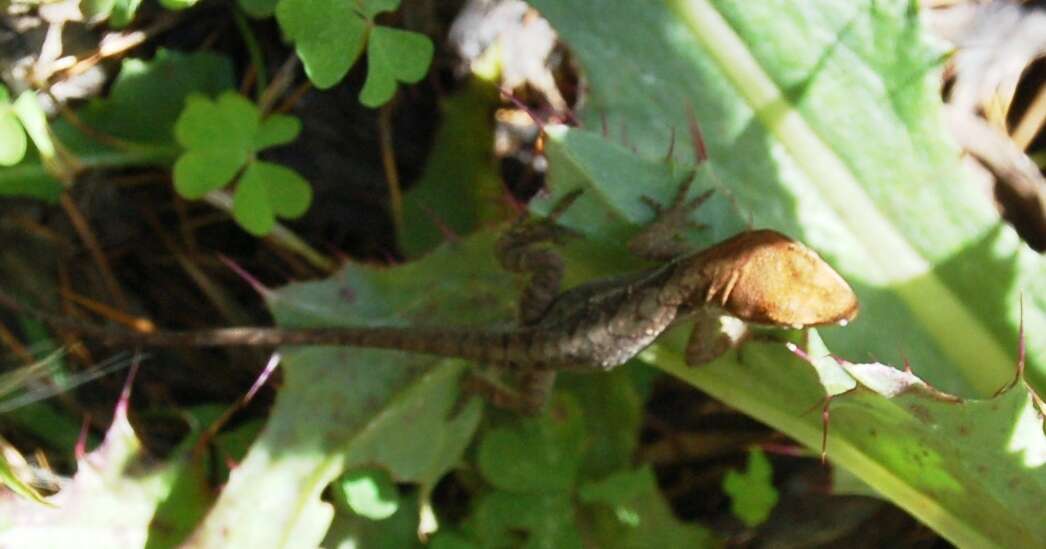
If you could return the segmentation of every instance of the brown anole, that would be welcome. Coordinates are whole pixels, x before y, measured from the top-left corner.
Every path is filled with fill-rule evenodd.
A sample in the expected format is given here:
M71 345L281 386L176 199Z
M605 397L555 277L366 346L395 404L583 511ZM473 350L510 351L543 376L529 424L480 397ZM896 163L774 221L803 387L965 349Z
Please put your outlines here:
M107 344L158 346L232 346L343 345L398 350L465 359L518 372L522 388L514 397L486 387L488 395L502 404L529 411L541 408L557 371L606 371L627 362L672 326L687 320L695 320L685 355L688 365L707 363L741 341L745 323L794 328L847 323L858 313L858 299L844 279L808 247L772 230L749 230L705 249L680 255L672 237L709 193L687 200L691 178L687 178L667 210L651 203L660 215L630 243L633 251L663 263L641 272L594 281L560 292L563 264L551 247L568 233L555 221L578 195L567 195L545 219L519 221L499 241L496 252L500 263L510 270L531 275L521 300L518 326L502 329L373 326L294 329L262 327L237 327L206 330L137 332L84 325L30 310L1 294L0 302Z

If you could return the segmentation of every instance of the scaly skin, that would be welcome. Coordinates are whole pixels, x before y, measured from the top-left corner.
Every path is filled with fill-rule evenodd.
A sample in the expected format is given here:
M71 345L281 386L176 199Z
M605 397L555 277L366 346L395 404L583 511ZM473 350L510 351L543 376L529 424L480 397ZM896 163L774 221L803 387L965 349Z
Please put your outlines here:
M524 391L512 396L492 384L478 387L497 403L532 413L542 407L558 370L591 371L609 370L630 360L670 327L687 319L696 319L686 353L687 363L695 365L710 361L741 341L741 335L724 333L719 318L733 317L747 323L794 328L844 323L857 316L858 300L846 282L812 250L772 230L747 231L700 251L679 256L646 271L591 282L560 293L563 263L548 244L560 241L567 233L554 222L578 195L567 195L545 220L521 220L500 240L495 253L508 270L531 275L521 300L518 326L502 330L440 329L421 326L395 327L348 327L290 330L277 328L251 327L181 332L139 333L88 326L37 313L46 320L109 344L161 346L221 346L344 345L398 350L467 359L517 372ZM691 181L687 179L667 209L655 205L657 219L630 244L634 252L661 259L677 252L671 237L708 195L687 201L686 195ZM0 293L0 301L22 310L26 309Z
M289 329L250 327L194 331L141 333L77 326L73 328L105 343L156 346L218 346L345 345L399 350L466 359L516 369L608 370L631 359L672 325L691 318L700 308L717 308L746 322L792 328L844 323L857 314L857 301L846 282L808 248L773 230L747 231L711 247L639 273L591 282L571 289L557 296L539 321L532 325L502 330L444 329L420 327L345 327L314 329ZM808 275L800 279L793 276L801 271Z

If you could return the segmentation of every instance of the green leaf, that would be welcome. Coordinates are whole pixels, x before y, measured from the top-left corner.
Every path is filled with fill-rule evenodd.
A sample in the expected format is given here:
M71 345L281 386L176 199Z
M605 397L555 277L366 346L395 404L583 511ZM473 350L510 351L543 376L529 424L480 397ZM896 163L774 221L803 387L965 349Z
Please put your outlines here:
M27 140L25 131L12 107L8 90L0 84L0 166L13 166L22 160L27 150Z
M261 122L254 139L254 150L260 150L288 143L294 140L300 132L301 128L301 124L298 118L286 115L275 114L271 115Z
M363 12L368 19L371 20L378 14L384 12L389 12L397 10L400 4L400 0L363 0Z
M431 539L429 545L429 549L479 549L479 546L458 532L444 528L438 531Z
M448 230L456 235L466 235L497 220L510 217L502 197L505 191L498 175L493 150L493 128L490 122L496 103L496 92L491 85L473 78L466 87L446 98L442 110L441 125L437 132L421 178L404 195L404 223L399 236L400 247L409 257L419 257L444 240Z
M132 22L142 1L140 0L114 0L109 16L109 25L114 28L123 28Z
M440 477L459 462L479 422L482 409L479 399L464 399L458 384L467 367L464 362L404 353L340 347L296 347L283 349L284 383L265 429L232 475L197 535L202 545L315 547L320 544L332 520L332 507L321 499L325 488L345 470L363 466L383 468L396 483L419 483L422 494L430 491ZM426 256L425 260L391 269L350 264L326 281L292 285L272 294L270 304L278 323L284 326L471 322L481 325L512 316L511 278L500 269L492 258L493 235L485 234Z
M747 469L744 473L733 470L728 471L723 480L723 491L731 497L731 512L749 527L754 527L764 522L769 516L778 500L778 494L773 485L773 478L771 464L762 451L758 449L754 449L749 452Z
M159 0L159 3L165 8L174 11L183 10L191 7L197 4L199 0Z
M343 511L340 506L335 508L336 512L334 520L320 547L345 548L349 547L385 549L399 549L431 547L431 543L423 546L419 538L419 501L416 493L404 494L398 502L398 509L389 517L382 520L372 520L350 511Z
M271 232L275 222L275 216L264 177L257 169L258 164L256 163L248 167L239 181L236 188L233 201L233 215L238 224L248 231L256 236L262 236Z
M586 47L578 50L597 91L596 105L614 104L606 127L626 127L631 141L651 159L665 152L671 126L679 127L687 104L694 105L712 159L708 166L731 192L738 209L752 213L754 225L777 228L813 246L832 261L859 291L865 311L851 328L826 333L829 342L871 345L861 351L900 361L899 344L912 361L940 370L926 375L944 389L987 395L1007 378L1015 358L1018 291L1025 291L1029 334L1046 334L1042 309L1041 259L1030 254L970 185L953 183L966 180L936 116L939 100L933 75L941 54L927 45L905 2L836 4L823 15L815 3L789 10L700 3L641 14L624 8L604 26L594 26L598 10L587 4L544 6L567 38L576 34ZM672 22L674 31L627 33L656 13ZM893 316L903 340L878 333L868 317ZM1008 274L985 294L986 267L994 260ZM1035 371L1039 370L1046 336L1028 337ZM836 124L840 109L862 115L852 124ZM878 65L883 49L897 54L888 72ZM877 82L853 81L854 63L869 65L863 77ZM632 51L633 61L624 65L614 51ZM874 154L867 154L869 133L879 136ZM676 143L679 158L691 157L690 146ZM621 70L625 67L644 67L643 73ZM582 114L595 121L598 113L589 111ZM949 371L948 364L960 365L958 372Z
M172 144L174 139L173 128L182 111L188 96L198 94L212 97L233 87L233 71L229 59L208 52L184 53L160 48L151 60L130 58L124 60L107 99L93 99L87 107L78 113L89 126L124 140L155 144ZM148 123L143 123L143 114L148 116Z
M700 526L679 521L659 490L656 479L650 467L643 467L633 470L629 469L618 471L603 479L584 485L579 492L580 499L592 506L587 512L591 519L588 535L596 540L598 546L619 548L670 547L716 547L722 545L715 541L710 532Z
M855 388L858 383L837 361L831 354L821 338L818 330L809 330L806 335L806 352L812 365L817 372L820 383L825 389L826 395L830 397L843 394Z
M308 182L294 171L283 166L266 162L256 162L252 167L251 172L264 181L273 212L280 217L290 219L299 217L307 211L312 199L312 192Z
M528 549L547 547L567 549L583 547L575 522L575 514L568 496L562 493L545 494L541 493L523 494L497 491L482 497L468 520L467 526L471 534L481 542L479 546L492 549L522 547ZM522 533L525 541L518 540Z
M259 19L271 17L275 12L279 0L238 0L239 5L251 18Z
M405 83L416 83L426 74L434 52L434 46L427 36L416 33L378 25L372 29L368 43L368 75L359 97L362 104L374 108L386 103L394 94L397 81Z
M261 420L251 420L233 429L223 431L214 438L214 444L224 461L228 462L237 463L242 460L250 445L256 439L263 424Z
M241 151L245 154L253 152L253 143L260 124L260 116L257 107L235 92L226 92L215 101L199 95L189 97L184 110L175 126L175 135L179 143L188 149L206 150L216 146Z
M79 4L79 8L85 19L90 20L99 20L107 18L114 8L115 0L80 0Z
M226 59L209 53L182 54L160 48L150 62L130 58L124 61L108 98L93 100L77 113L85 126L135 144L134 148L113 148L60 119L54 121L51 127L55 136L84 166L95 169L124 168L131 166L168 166L176 159L179 151L174 143L173 128L188 95L195 92L213 94L232 85L231 63ZM55 201L63 189L63 185L48 173L38 155L31 151L30 158L18 166L0 171L0 194L26 196ZM148 123L142 123L143 112L148 114Z
M825 329L821 334L838 355L875 357L898 364L907 356L920 376L943 390L965 396L988 395L1011 378L1017 355L1020 294L1024 296L1029 378L1034 387L1046 385L1046 282L1043 259L1022 244L968 180L940 123L939 68L942 53L925 38L912 5L907 1L817 2L790 4L711 2L672 2L662 5L618 3L612 13L596 2L533 2L552 23L582 64L592 95L580 118L592 127L624 128L640 159L663 157L675 127L675 159L692 163L693 145L684 141L688 107L693 107L711 160L699 170L697 189L718 188L730 199L712 200L699 212L706 231L687 235L694 241L716 241L747 225L775 228L817 249L855 288L863 305L860 317L845 328ZM937 456L964 454L972 448L995 455L994 469L1002 462L1014 485L983 487L975 472L947 473L951 458L914 463L918 449L900 440L871 442L884 423L882 410L860 405L867 398L846 394L834 399L828 456L958 545L1034 546L1044 544L1044 534L1029 531L1022 490L1040 491L1042 470L1018 465L1002 440L985 440L938 451ZM681 366L682 332L662 338L644 357L731 405L818 449L821 424L809 411L827 392L811 369L803 368L780 347L754 344L698 370ZM639 193L662 199L671 196L671 177L624 180L620 175L637 162L618 162L621 146L597 147L592 132L551 130L548 146L552 200L576 183L588 190L564 221L577 230L606 243L625 238L650 216L636 200ZM1016 407L996 417L995 433L1013 432L1024 416ZM854 402L845 424L838 419L839 402ZM930 430L923 435L935 445L946 442L943 433ZM959 478L944 492L929 479ZM907 394L888 401L901 413Z
M369 519L376 520L383 520L393 515L399 508L400 495L398 490L386 472L376 469L360 469L343 474L334 484L335 492L343 504L356 513Z
M245 151L235 148L223 148L219 147L211 150L195 150L184 153L175 163L173 169L173 179L175 188L180 195L190 199L197 199L214 190L222 188L231 181L247 159Z
M147 541L158 546L178 546L184 543L209 504L209 492L205 484L205 467L188 452L193 440L188 440L161 466L143 450L123 408L118 408L102 445L77 461L77 472L72 479L63 479L62 491L45 499L54 507L45 507L7 492L0 492L0 515L4 518L0 531L0 545L7 547L106 547L145 546Z
M352 0L280 0L276 7L276 19L289 40L294 42L296 52L303 62L306 74L318 89L328 89L343 78L363 50L369 23L356 11Z
M14 472L5 454L0 452L0 483L15 493L27 499L40 504L47 504L46 499L29 484L24 481ZM0 442L4 447L4 452L16 451L5 441Z
M639 431L643 420L643 400L636 388L636 370L649 368L637 364L624 367L597 376L581 374L559 376L557 387L573 396L581 408L585 430L585 448L582 454L581 477L587 479L604 477L632 465L638 444Z
M239 224L256 236L261 236L269 233L274 225L276 216L292 218L302 215L307 209L311 201L311 189L306 181L291 169L271 163L258 161L250 164L244 172L238 183L233 202L233 215Z
M226 122L230 124L227 129L232 131L238 142L242 138L246 143L250 143L253 136L258 133L261 122L259 108L239 93L227 92L219 96L217 102Z
M504 491L527 493L547 493L565 492L573 489L581 461L581 452L584 441L584 431L579 408L572 398L562 398L553 403L554 411L539 417L523 419L486 432L479 444L477 455L477 463L481 473L490 484ZM505 467L506 463L512 463L512 467Z
M601 480L589 483L581 487L578 493L580 500L586 503L593 503L616 504L630 500L649 489L652 472L647 468L619 471Z
M242 168L243 170L233 198L233 216L240 225L256 236L268 234L274 227L276 217L293 218L303 215L311 202L312 192L307 182L293 170L275 164L253 160L254 153L260 148L286 142L294 138L300 129L298 119L288 116L274 116L263 122L256 106L238 94L227 92L214 101L200 96L190 97L184 110L175 127L175 133L179 142L188 149L176 162L174 168L175 189L186 198L198 198L229 183Z
M33 142L42 158L52 160L55 156L55 147L49 132L47 118L34 93L28 90L21 94L13 104L13 109L26 133Z
M224 142L222 130L223 126L223 116L216 103L203 96L195 95L187 98L185 106L174 127L175 138L179 144L188 149L205 149L212 144Z

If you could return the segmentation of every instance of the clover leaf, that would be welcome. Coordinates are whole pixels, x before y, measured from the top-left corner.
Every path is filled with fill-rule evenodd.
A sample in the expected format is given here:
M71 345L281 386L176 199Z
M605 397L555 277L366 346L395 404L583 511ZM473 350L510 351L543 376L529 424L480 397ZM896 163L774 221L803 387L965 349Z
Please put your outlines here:
M358 59L364 47L368 48L368 76L360 96L360 102L369 107L377 107L387 102L395 94L396 82L415 83L424 76L431 61L434 48L430 39L422 34L376 25L373 20L377 14L398 9L399 0L364 0L358 3L351 0L280 0L275 9L276 18L285 34L295 45L296 52L301 59L308 77L317 88L326 89L339 82Z
M772 469L769 461L761 450L755 449L750 452L746 472L740 472L733 470L728 472L723 481L723 489L731 497L731 511L748 526L753 527L762 523L768 518L778 499L778 494L772 483Z
M421 34L380 26L376 26L372 29L368 45L368 76L359 97L362 104L369 107L377 107L390 100L394 93L396 82L414 83L420 80L425 74L433 55L433 44L428 38Z
M261 235L270 233L275 222L275 216L286 218L300 217L307 209L312 197L310 188L306 180L292 170L281 165L264 162L252 162L245 171L238 184L233 203L233 215L237 222L252 234Z
M215 100L199 95L190 96L175 125L174 132L178 143L186 149L174 164L174 187L185 198L196 199L228 185L240 175L233 198L233 218L247 231L260 237L272 231L276 217L295 218L305 213L313 196L307 181L291 169L275 164L258 160L255 155L260 150L292 141L300 131L300 123L296 118L284 115L272 115L263 120L257 107L245 98L233 92L227 92Z

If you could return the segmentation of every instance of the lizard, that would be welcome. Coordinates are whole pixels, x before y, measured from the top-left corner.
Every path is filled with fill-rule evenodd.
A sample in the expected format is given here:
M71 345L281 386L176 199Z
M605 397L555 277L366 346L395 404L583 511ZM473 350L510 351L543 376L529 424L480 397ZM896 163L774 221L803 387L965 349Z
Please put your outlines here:
M137 332L76 323L27 308L0 292L0 303L107 344L157 346L210 346L344 345L395 350L464 359L518 373L519 385L515 393L485 381L473 387L499 405L530 414L542 409L558 371L606 371L626 363L671 327L688 320L695 320L684 356L688 365L703 365L742 342L748 323L794 329L850 322L859 311L858 299L846 281L810 248L772 229L748 230L702 250L683 253L673 237L712 192L687 198L696 171L691 170L666 208L644 196L656 213L655 220L628 243L631 251L661 264L638 272L592 281L560 292L564 263L551 247L567 238L571 232L556 222L581 192L567 193L544 218L521 217L496 243L496 257L507 270L530 276L520 299L518 325L502 329L452 328L417 326L374 326L291 329L264 327L235 327L185 331Z

